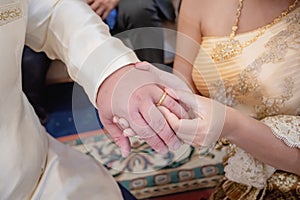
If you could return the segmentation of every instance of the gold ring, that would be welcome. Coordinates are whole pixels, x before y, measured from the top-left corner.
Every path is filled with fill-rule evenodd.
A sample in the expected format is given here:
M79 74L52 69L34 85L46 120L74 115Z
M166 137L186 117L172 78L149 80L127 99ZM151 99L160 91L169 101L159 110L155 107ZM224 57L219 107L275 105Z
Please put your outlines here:
M164 90L164 92L160 99L156 105L159 106L162 104L165 99L167 95L167 94Z

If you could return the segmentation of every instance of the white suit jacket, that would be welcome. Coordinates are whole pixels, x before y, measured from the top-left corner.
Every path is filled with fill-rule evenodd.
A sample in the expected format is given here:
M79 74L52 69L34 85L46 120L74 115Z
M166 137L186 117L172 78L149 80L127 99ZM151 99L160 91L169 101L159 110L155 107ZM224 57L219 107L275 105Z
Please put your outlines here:
M78 0L0 0L0 72L1 76L0 83L0 131L1 135L0 146L0 199L106 199L113 200L122 198L118 186L104 167L100 166L92 159L69 148L50 137L40 123L28 101L22 92L21 79L21 62L22 50L25 43L32 48L38 51L45 51L50 58L59 59L66 63L71 77L83 86L91 101L95 105L97 91L99 86L108 75L125 65L139 61L134 53L118 40L110 36L108 28L97 15L93 13L85 2Z

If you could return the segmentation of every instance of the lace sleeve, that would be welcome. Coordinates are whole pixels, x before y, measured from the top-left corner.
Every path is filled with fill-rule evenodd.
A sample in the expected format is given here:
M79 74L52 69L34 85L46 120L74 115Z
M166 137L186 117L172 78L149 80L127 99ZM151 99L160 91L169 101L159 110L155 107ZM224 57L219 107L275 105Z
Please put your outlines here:
M276 169L268 165L263 163L256 159L251 155L243 150L239 148L236 148L236 152L234 156L233 156L228 159L228 164L224 167L225 175L229 180L243 184L256 187L257 188L263 188L266 184L267 179L274 173Z
M270 127L274 135L281 140L285 142L285 144L291 147L293 147L300 148L300 116L282 115L277 115L279 116L274 116L265 118L261 121Z
M236 152L234 156L233 156L228 159L228 165L225 166L225 176L230 180L247 185L253 186L257 188L263 188L265 185L268 178L274 173L276 169L268 165L263 163L256 159L248 153L239 148L236 148ZM293 147L300 148L300 116L279 115L277 116L267 117L262 120L262 122L269 126L272 130L273 134L278 138L285 142L287 146Z

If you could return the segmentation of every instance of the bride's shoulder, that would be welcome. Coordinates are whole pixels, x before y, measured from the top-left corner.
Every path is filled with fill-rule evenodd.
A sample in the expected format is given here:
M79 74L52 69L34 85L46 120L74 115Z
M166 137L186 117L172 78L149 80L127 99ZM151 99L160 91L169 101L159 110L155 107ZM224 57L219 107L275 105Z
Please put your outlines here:
M212 16L217 17L221 14L227 15L229 10L235 9L235 7L236 1L232 0L225 0L227 1L219 0L182 0L180 11L187 13L195 13L199 15L200 16L208 17Z

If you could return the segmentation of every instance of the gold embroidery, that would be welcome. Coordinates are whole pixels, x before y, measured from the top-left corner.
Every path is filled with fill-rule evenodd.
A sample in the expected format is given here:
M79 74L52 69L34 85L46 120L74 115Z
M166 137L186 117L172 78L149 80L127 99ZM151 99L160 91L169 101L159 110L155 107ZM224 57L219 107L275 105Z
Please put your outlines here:
M294 83L290 78L285 78L283 85L283 94L278 97L273 98L262 96L261 99L261 105L257 105L255 106L255 110L259 119L261 119L267 116L279 114L280 112L280 107L281 109L284 105L285 101L287 101L293 96L292 91Z
M296 194L300 196L300 182L298 182L296 189Z
M273 175L268 181L266 186L262 189L259 189L241 184L231 181L226 178L223 179L210 197L210 200L229 199L252 199L250 200L257 199L269 199L284 200L288 199L291 200L295 200L300 198L300 177L293 174L280 171L276 171Z
M22 17L22 11L20 7L20 6L19 2L18 4L10 5L4 8L0 8L0 25L3 25L20 18Z
M292 188L296 188L297 184L299 184L297 175L291 174L290 174L283 172L279 173L274 173L272 177L268 180L268 184L269 190L273 190L274 188L274 187L279 189L282 192L287 192L291 190Z
M236 82L233 83L228 80L219 80L213 83L209 86L210 90L210 94L212 98L229 106L235 106L243 103L251 98L259 99L255 101L260 101L254 107L256 114L256 118L261 119L267 116L281 114L280 109L284 107L286 101L292 98L293 94L292 92L294 85L294 83L291 77L286 77L283 82L282 86L283 94L276 97L266 97L263 88L263 84L259 81L258 77L263 65L271 62L275 63L283 60L287 52L287 49L300 49L300 13L296 12L287 17L285 20L290 23L285 31L283 30L271 38L265 46L267 51L257 58L241 72Z

